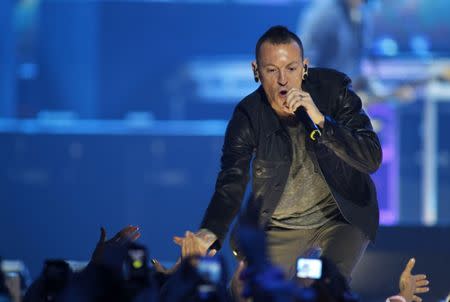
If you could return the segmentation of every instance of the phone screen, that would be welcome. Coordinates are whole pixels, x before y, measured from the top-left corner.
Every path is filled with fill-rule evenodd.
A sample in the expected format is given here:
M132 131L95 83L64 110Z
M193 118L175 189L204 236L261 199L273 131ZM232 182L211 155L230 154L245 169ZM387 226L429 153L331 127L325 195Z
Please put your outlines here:
M322 274L322 261L319 259L317 259L299 258L297 261L297 277L299 278L320 279Z
M200 276L202 276L205 280L214 284L220 283L222 271L221 264L221 263L214 258L200 258L197 266L197 270Z

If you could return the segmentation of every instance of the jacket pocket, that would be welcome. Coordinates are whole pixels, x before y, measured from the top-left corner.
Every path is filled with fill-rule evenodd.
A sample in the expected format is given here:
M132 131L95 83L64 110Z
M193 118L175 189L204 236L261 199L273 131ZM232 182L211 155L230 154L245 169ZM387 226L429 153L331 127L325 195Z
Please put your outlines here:
M256 158L253 162L253 177L256 179L266 179L275 177L279 173L279 169L284 163L285 162L275 161L269 161L257 159Z

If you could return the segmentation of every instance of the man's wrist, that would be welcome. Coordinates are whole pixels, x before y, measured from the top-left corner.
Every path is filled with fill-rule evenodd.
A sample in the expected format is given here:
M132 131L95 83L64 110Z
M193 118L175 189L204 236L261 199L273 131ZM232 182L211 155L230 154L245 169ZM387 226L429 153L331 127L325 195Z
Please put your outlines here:
M325 121L325 116L322 114L317 123L314 123L321 128L322 129L323 129Z
M196 236L204 241L210 246L218 239L216 235L214 233L207 229L203 228L204 229L201 229L195 234Z

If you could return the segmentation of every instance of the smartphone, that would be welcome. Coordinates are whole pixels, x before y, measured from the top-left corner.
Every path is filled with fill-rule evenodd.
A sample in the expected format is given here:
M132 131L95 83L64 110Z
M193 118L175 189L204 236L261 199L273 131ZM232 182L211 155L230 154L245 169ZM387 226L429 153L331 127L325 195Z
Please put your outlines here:
M63 260L55 259L49 259L44 262L44 267L42 272L43 288L47 301L50 301L56 297L56 295L66 287L71 277L72 272L68 263Z
M218 258L206 257L199 258L196 267L197 272L203 280L197 287L198 300L203 302L218 301L217 292L218 285L221 281L222 277L222 265Z
M320 259L302 258L298 258L296 268L297 274L296 274L298 278L311 279L320 279L322 275L322 260Z
M148 280L148 252L146 248L136 243L132 243L129 247L127 251L127 256L125 262L123 266L123 271L124 279L128 281L132 281L145 282Z
M17 260L0 260L0 266L5 278L15 285L13 285L17 290L18 296L20 296L21 292L25 292L26 290L32 282L32 280L29 272L23 261Z
M197 271L200 276L207 282L213 284L217 284L221 281L222 271L222 267L220 261L216 258L209 257L205 257L203 258L199 258L199 260L197 264Z

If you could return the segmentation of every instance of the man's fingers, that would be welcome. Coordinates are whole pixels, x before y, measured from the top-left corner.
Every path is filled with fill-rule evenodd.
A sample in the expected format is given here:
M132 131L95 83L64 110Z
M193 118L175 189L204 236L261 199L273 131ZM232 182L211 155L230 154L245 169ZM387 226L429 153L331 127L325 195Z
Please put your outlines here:
M416 286L419 287L427 286L429 283L429 281L427 280L419 280L421 281L416 281Z
M298 108L302 106L302 104L300 103L295 103L292 107L292 111L295 112Z
M307 105L311 102L309 93L301 91L294 89L292 89L288 92L287 97L286 104L287 108L291 111L291 113L295 112L299 107L304 106L306 110L306 108L310 105Z
M413 295L412 300L412 301L417 302L422 302L422 299L419 297L415 295Z
M296 88L290 88L292 89L288 90L287 94L288 96L294 93L300 93L300 90Z
M193 233L187 231L185 240L184 241L182 245L182 253L183 257L194 256L205 256L207 252L207 247L202 243L201 239L197 238Z
M286 95L288 100L291 99L296 98L300 98L301 96L301 95L298 90L290 90Z
M416 282L418 281L425 280L426 280L427 276L424 274L417 274L419 275L414 275L413 277Z
M197 244L196 239L193 234L194 233L188 232L187 233L187 240L186 244L187 246L187 250L188 256L201 255L201 253Z
M415 258L411 258L408 262L404 270L404 274L405 272L407 273L411 273L412 270L415 264Z
M291 113L294 113L295 112L297 108L301 107L303 104L304 106L304 104L301 99L297 100L294 100L290 103L288 103L288 108Z
M181 250L182 258L184 258L188 256L188 251L189 239L190 238L186 237L183 242L181 246Z
M180 237L174 236L173 239L174 243L175 243L179 245L180 245L184 242L185 238L184 237Z
M175 236L173 238L174 243L181 247L181 251L182 257L186 257L195 255L199 255L203 256L207 254L207 250L209 246L203 239L192 232L186 230L185 237L181 237ZM211 256L214 255L218 251L212 252L211 250Z
M185 243L186 247L186 252L185 256L188 257L193 256L195 253L194 244L193 240L190 236L186 239Z
M189 235L184 242L185 250L185 254L184 256L186 257L191 256L192 252L191 250L192 244L192 240Z
M179 242L181 242L186 238L184 237L175 236L173 237L174 241Z
M299 90L299 94L303 97L308 97L310 94L308 92L301 90Z
M212 249L208 252L208 256L211 257L215 256L217 252L217 250L216 249Z
M417 288L415 291L415 293L424 293L429 292L429 287L419 287L421 288Z

